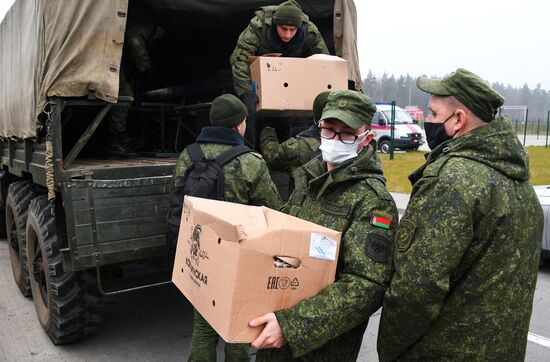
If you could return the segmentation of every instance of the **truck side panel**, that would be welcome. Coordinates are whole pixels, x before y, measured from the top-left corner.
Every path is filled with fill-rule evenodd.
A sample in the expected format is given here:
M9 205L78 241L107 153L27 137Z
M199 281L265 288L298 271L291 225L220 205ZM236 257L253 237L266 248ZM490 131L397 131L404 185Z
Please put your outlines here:
M158 177L112 180L74 180L64 184L67 226L74 269L80 269L170 254L165 237L166 223L165 217L168 207L168 195L172 187L171 176L158 176Z

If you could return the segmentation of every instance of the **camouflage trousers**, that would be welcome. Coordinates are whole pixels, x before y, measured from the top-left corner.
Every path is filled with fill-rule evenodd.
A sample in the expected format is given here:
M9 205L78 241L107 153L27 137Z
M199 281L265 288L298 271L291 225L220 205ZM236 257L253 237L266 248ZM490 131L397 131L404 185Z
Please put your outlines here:
M216 347L219 339L219 335L216 332L200 314L195 308L194 311L194 326L191 344L191 352L188 361L191 362L216 362ZM235 344L225 343L225 361L234 362L250 361L249 344Z
M126 131L126 127L127 119L131 106L129 102L127 104L119 106L113 106L109 112L107 116L108 126L108 130L112 140L117 140L114 142L122 142L116 138L121 137ZM133 96L133 91L130 84L127 79L121 68L119 83L119 96Z

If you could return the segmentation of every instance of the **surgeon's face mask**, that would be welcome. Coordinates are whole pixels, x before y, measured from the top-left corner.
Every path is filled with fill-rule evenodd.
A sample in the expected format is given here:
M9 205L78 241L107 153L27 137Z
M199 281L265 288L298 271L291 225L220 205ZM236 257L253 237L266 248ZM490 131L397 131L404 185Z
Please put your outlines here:
M347 144L343 143L339 140L335 139L331 139L321 138L321 145L319 148L322 153L323 160L329 163L338 165L352 158L357 157L358 153L358 147L361 142L363 142L370 132L370 130L358 135L357 141Z

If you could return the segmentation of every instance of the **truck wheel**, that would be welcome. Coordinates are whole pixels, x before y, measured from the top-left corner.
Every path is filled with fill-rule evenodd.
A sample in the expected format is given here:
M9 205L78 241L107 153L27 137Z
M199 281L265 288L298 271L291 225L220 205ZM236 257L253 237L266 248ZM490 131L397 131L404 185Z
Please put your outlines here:
M36 311L41 325L54 344L63 344L73 342L84 338L96 331L101 320L100 310L102 298L93 275L85 271L81 272L70 271L70 267L64 265L63 256L60 250L65 244L57 231L55 217L51 215L50 207L47 197L43 195L32 200L29 209L27 223L27 249L30 263L29 267L30 281Z
M9 185L6 202L5 217L5 222L7 233L7 239L13 275L16 283L24 296L31 297L31 291L29 282L28 265L28 260L26 246L26 225L28 208L31 201L36 195L32 183L25 181L18 181Z
M390 151L390 141L388 140L383 140L379 142L378 145L380 152L384 154L388 154Z

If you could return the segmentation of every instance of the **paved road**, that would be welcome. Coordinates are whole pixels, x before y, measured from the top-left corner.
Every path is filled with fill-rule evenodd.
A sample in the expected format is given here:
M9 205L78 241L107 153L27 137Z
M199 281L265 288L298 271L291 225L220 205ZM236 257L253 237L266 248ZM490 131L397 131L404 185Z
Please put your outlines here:
M104 318L101 333L86 341L68 346L54 346L42 331L36 318L32 301L23 297L13 281L5 239L0 241L0 361L138 361L181 361L187 359L191 333L192 309L183 296L171 285L108 297L105 301ZM550 267L541 267L539 274L530 331L534 334L530 338L538 342L528 342L526 361L550 361L550 340L541 339L535 336L550 337L550 325L548 316L550 308ZM377 361L376 348L376 336L379 318L379 311L372 318L364 338L359 361Z

